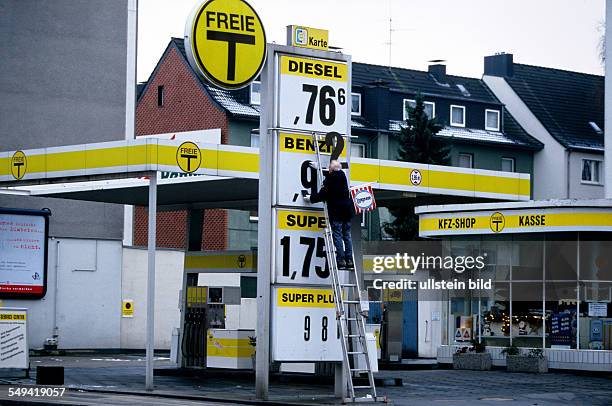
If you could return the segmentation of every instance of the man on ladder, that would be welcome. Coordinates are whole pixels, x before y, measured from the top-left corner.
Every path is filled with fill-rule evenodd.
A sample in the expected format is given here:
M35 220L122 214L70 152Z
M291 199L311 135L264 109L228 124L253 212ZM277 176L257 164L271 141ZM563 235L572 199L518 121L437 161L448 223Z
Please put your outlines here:
M353 206L348 187L348 182L345 174L342 170L340 162L336 160L330 161L328 172L324 172L325 178L323 182L323 186L319 192L304 196L305 201L311 203L326 202L329 214L330 225L333 233L333 240L336 251L336 256L337 264L339 269L350 269L354 267L353 258L351 234L351 220L353 216ZM311 163L311 166L315 167L316 163Z

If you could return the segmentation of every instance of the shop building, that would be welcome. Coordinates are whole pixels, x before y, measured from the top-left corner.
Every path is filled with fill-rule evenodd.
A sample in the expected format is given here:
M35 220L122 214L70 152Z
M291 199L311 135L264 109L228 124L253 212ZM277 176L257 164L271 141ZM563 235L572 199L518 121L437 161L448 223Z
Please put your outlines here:
M612 227L612 203L608 200L555 200L508 203L483 203L475 204L426 206L418 207L420 236L440 240L444 255L461 256L485 256L485 268L473 271L470 277L493 280L491 290L448 291L440 307L440 341L437 355L439 363L452 363L452 355L458 347L470 345L472 338L484 344L492 355L494 365L503 365L505 359L501 352L503 348L512 345L519 347L544 349L550 368L612 371L612 245L610 234ZM450 220L454 225L456 219L469 219L464 227L446 227Z

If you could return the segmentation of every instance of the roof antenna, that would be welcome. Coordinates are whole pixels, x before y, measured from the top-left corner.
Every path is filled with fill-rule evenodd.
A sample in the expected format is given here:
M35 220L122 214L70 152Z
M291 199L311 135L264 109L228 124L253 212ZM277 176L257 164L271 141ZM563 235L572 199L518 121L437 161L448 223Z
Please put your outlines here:
M388 36L389 34L388 42L384 43L388 46L388 66L391 67L392 63L392 57L393 37L393 33L400 31L411 31L415 29L409 28L393 28L392 11L392 0L389 0L389 20L388 18L389 27Z

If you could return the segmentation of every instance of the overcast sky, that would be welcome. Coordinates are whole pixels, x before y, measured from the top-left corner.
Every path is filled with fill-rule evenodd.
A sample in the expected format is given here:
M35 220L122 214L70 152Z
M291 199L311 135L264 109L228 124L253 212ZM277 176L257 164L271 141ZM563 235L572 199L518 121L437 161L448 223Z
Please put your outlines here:
M330 0L248 0L262 18L269 42L285 43L285 25L297 24L330 30L330 45L344 48L344 52L353 55L353 61L389 65L389 20L391 16L393 31L392 36L391 65L426 71L429 59L446 59L449 74L476 77L482 76L483 56L502 51L513 53L515 62L600 74L604 73L599 58L598 43L603 32L605 0ZM183 37L186 20L191 10L203 0L139 0L138 81L147 80L171 37Z

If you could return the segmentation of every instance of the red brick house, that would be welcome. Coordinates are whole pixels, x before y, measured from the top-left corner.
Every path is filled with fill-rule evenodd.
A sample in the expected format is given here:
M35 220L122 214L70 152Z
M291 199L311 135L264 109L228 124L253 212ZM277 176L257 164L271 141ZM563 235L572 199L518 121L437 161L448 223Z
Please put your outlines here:
M251 145L251 130L258 127L259 114L258 106L250 104L250 88L229 92L213 87L202 78L192 69L187 60L182 39L172 38L147 82L142 85L138 97L136 111L136 136L211 129L221 129L221 143L239 145ZM206 250L220 250L245 247L231 246L229 235L232 229L239 232L243 231L253 233L256 228L255 223L245 226L244 218L248 224L248 213L243 213L238 221L230 222L231 213L221 209L209 209L205 210L184 210L159 213L157 223L157 247L168 248L187 249L191 244L191 249L197 249L192 241L189 245L188 226L190 218L197 219L195 224L202 223L202 236L199 248ZM147 209L143 207L135 207L133 245L144 246L147 240ZM232 228L232 223L240 223ZM252 234L250 239L256 238Z

